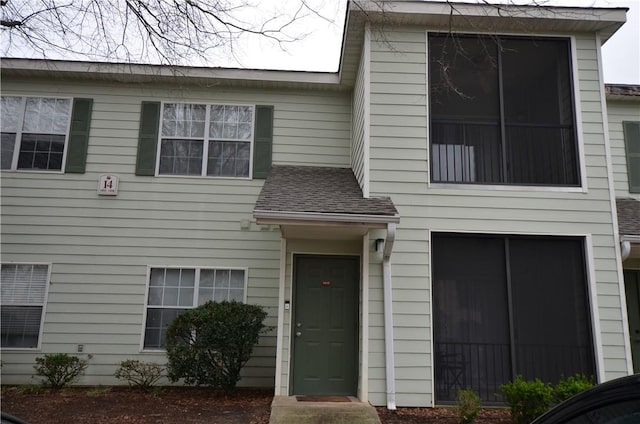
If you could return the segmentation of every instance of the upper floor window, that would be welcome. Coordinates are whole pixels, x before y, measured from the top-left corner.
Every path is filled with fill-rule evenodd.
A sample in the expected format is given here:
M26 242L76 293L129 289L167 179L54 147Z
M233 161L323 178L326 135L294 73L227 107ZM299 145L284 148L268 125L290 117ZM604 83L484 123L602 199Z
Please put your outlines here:
M253 138L254 106L245 106L167 103L163 104L160 135L158 175L193 175L249 178L250 174L251 153Z
M246 269L177 268L151 268L149 276L145 330L143 346L148 349L159 349L165 346L166 329L172 320L182 312L210 301L233 301L244 302L246 289Z
M49 266L45 264L1 264L0 280L1 294L0 300L1 308L1 348L38 348L43 314L49 279Z
M6 170L24 169L39 170L62 170L63 160L69 127L72 105L72 99L2 96L1 101L2 123L1 148L1 169Z
M640 121L623 121L623 128L628 176L629 193L640 193Z
M431 181L445 183L535 185L543 186L579 186L580 180L571 69L570 44L568 39L521 37L429 34L430 143L431 153Z

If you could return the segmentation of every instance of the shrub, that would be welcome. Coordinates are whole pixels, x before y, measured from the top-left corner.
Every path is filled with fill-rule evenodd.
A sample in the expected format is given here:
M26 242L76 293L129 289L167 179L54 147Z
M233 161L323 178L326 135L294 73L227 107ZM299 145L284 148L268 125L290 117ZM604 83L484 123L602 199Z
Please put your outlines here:
M127 382L130 386L139 388L149 392L162 376L164 367L158 363L150 362L144 362L137 360L123 360L114 375L118 379Z
M34 367L38 376L42 377L43 384L48 385L53 389L58 390L73 382L83 373L87 366L87 362L75 356L72 356L65 353L60 353L56 354L47 354L43 357L37 357Z
M460 424L470 424L474 422L480 410L481 404L480 398L474 390L469 389L465 390L460 390L457 392L458 396L458 403L456 408Z
M553 394L553 388L547 383L542 382L538 379L526 381L520 375L514 381L500 386L501 391L503 392L510 407L512 419L518 424L528 424L534 419L548 410Z
M166 345L168 360L168 376L172 383L182 378L187 385L205 385L221 388L230 393L234 392L236 385L240 378L240 371L249 359L254 346L265 329L263 322L268 314L259 306L225 301L220 303L210 302L196 308L188 310L176 317L170 324L167 330Z
M577 394L594 386L594 382L593 377L588 377L583 374L576 374L575 376L571 376L567 378L562 377L555 387L554 392L554 402L559 403Z

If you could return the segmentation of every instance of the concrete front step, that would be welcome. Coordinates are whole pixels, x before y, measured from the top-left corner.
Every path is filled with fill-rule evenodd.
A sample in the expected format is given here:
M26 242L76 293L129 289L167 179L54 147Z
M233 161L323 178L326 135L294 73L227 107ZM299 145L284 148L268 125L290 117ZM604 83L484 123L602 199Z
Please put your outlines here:
M297 400L295 396L276 396L272 403L270 420L270 424L380 424L380 420L374 407L367 403L363 403L354 398L349 402L301 402Z

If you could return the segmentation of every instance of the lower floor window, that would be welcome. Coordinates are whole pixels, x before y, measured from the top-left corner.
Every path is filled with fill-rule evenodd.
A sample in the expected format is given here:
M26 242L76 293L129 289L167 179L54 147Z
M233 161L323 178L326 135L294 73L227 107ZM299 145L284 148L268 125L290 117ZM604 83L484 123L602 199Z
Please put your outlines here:
M165 344L166 330L171 321L183 311L203 304L209 301L233 301L244 302L246 289L246 269L180 268L162 268L152 267L149 273L147 307L143 348L154 349L163 348Z
M49 278L49 266L44 264L2 264L0 276L1 295L0 299L1 309L1 335L0 344L2 348L38 348L43 313Z
M554 383L562 376L570 376L580 372L590 377L595 374L595 368L584 254L584 239L575 237L551 237L444 234L433 235L433 294L434 348L436 400L442 403L455 402L458 389L473 388L485 403L501 403L499 386L521 375L526 379L538 378L544 381Z

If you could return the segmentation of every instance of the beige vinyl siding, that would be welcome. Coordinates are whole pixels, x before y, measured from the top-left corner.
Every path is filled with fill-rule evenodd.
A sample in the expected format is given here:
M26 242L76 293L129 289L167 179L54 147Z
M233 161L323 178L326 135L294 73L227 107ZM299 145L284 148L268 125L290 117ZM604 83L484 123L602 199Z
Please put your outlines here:
M219 267L246 267L248 271L247 302L264 305L269 315L265 324L275 328L277 323L280 235L276 226L258 226L253 222L252 210L264 180L244 180L191 177L138 177L134 176L141 101L164 101L275 105L273 163L348 167L350 163L351 98L349 93L217 89L202 87L163 87L72 82L28 81L3 79L2 94L45 96L61 95L94 98L86 174L58 174L31 172L2 172L1 184L2 196L2 261L7 262L52 262L51 281L43 331L42 349L38 351L3 351L2 380L6 384L31 382L35 357L54 352L76 353L78 343L84 345L83 357L92 354L87 371L79 384L118 384L113 374L118 363L129 358L167 362L164 353L140 352L144 313L148 266ZM274 329L262 338L243 374L242 385L270 387L274 382L276 333ZM98 175L112 173L120 177L119 195L115 196L97 196ZM252 221L249 229L241 229L242 220Z
M640 194L636 193L629 193L628 174L626 155L626 150L622 122L629 121L640 122L640 99L635 101L631 100L624 101L608 99L607 106L609 126L609 135L611 147L611 152L615 185L616 197L631 197L640 200Z
M423 29L407 28L401 30L387 31L385 40L376 39L381 33L372 28L373 40L371 46L371 125L370 130L371 154L371 196L391 196L401 216L391 259L393 294L395 363L397 404L401 406L427 406L431 404L431 353L429 327L428 254L428 225L424 220L416 225L408 225L408 205L422 201L420 196L426 191L426 133L425 34ZM383 294L380 265L373 263L370 271L372 280L370 298L370 401L376 405L385 405L386 399ZM395 192L420 186L418 197L412 194L400 200ZM392 185L381 189L380 183L387 181ZM378 276L379 284L373 284L374 276Z
M406 28L386 31L384 40L373 40L371 58L371 196L391 196L401 216L392 258L397 389L398 406L427 406L433 403L432 383L431 330L430 232L447 231L494 233L592 235L593 261L589 264L594 270L604 368L601 372L606 380L626 374L623 327L620 310L619 276L617 270L605 152L600 91L595 36L582 35L575 38L578 68L580 125L586 172L587 192L576 192L520 188L494 189L428 186L428 121L426 81L426 38L424 28ZM372 403L384 403L384 372L376 372L370 383ZM374 354L375 342L371 340L371 369L384 369L383 345L379 355ZM382 312L382 303L372 291L371 316ZM371 318L371 326L378 321L380 328L371 328L371 336L382 331L382 321Z

